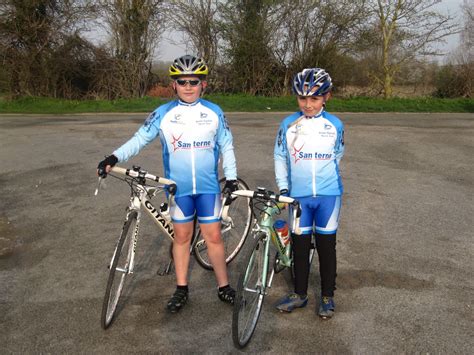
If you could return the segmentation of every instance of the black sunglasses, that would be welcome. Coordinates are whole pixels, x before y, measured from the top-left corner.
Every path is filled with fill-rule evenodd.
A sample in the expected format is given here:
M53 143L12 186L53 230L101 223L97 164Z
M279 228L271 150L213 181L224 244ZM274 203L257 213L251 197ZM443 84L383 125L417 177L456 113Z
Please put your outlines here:
M190 86L196 86L200 84L201 82L201 80L199 79L193 79L189 80L181 79L176 79L176 83L180 86L184 86L189 83Z

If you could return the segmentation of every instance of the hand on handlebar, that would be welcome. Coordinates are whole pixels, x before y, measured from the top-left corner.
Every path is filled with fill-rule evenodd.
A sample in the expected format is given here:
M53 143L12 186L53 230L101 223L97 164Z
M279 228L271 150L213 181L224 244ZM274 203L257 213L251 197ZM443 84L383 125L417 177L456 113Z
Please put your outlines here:
M111 154L113 155L106 156L104 160L100 161L97 168L97 173L99 177L106 178L112 167L116 165L118 161L118 159L115 155Z
M238 181L236 180L226 180L226 182L222 192L223 192L225 199L225 205L230 205L232 201L231 193L237 190L238 190Z

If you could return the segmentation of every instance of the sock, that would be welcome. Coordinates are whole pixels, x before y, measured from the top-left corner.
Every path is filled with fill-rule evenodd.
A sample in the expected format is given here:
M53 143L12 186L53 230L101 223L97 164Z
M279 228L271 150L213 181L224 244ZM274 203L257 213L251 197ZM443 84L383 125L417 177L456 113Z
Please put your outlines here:
M179 285L177 285L177 289L179 290L183 290L187 292L188 292L188 285L183 285L185 286Z
M219 293L220 292L223 291L231 287L230 286L229 284L226 285L218 288Z

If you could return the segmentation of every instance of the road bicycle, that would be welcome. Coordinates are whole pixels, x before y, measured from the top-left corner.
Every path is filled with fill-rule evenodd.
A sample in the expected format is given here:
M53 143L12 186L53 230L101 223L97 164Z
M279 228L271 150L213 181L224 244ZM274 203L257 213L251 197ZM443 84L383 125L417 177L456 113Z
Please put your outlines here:
M301 211L298 201L292 198L276 194L259 187L257 191L234 191L232 195L251 199L252 212L259 211L248 239L249 248L241 260L242 269L237 286L236 297L233 308L232 329L233 342L237 348L243 348L248 344L256 328L263 305L264 298L272 284L274 274L288 268L292 270L293 262L291 248L291 237L289 243L285 245L280 239L274 226L274 216L278 215L286 205L291 205L290 210L292 214L292 231L300 235L299 224L299 219ZM277 248L273 265L270 272L270 244ZM313 256L314 250L312 247L310 255L310 263Z
M174 181L151 174L137 166L130 169L115 166L108 175L126 182L130 187L130 200L122 230L109 265L109 274L103 302L101 317L101 324L104 329L108 328L112 322L126 281L126 276L134 272L136 250L142 213L143 208L163 233L159 235L167 236L172 242L174 238L174 231L173 224L169 215L169 207L173 200L177 187ZM226 217L222 222L221 231L225 249L226 263L232 261L241 249L250 230L251 218L250 200L240 202L234 198L224 196L221 206L226 206ZM198 227L193 232L190 251L200 265L206 269L213 269L208 256L206 244ZM167 199L157 209L151 200L159 195ZM247 184L239 177L238 188L248 189ZM172 261L171 256L163 274L169 273ZM224 187L225 179L221 179L220 186ZM99 177L99 183L95 193L97 195L101 181ZM233 199L231 205L227 204L229 198Z

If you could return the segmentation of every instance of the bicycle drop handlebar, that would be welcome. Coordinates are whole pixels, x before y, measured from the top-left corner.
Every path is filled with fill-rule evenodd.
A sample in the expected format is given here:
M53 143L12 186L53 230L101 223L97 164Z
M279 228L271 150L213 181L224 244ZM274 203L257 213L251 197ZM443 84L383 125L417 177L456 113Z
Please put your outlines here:
M134 178L139 178L148 180L156 182L160 184L168 186L168 191L171 196L175 196L177 189L177 184L172 180L151 174L146 171L142 170L138 167L133 167L132 169L128 169L116 166L111 169L110 173L115 173L121 175L128 176ZM103 178L99 176L99 181L95 193L97 196L101 181Z
M299 226L300 222L301 210L299 202L295 199L290 197L272 193L264 189L260 189L256 191L250 190L237 190L231 193L234 196L247 197L252 199L256 198L262 201L271 201L289 204L295 207L293 211L293 224L292 229L296 234L300 234L300 230ZM228 213L229 205L224 205L222 211L222 218L225 222L229 219Z
M127 169L115 166L111 170L111 172L119 174L136 178L142 178L163 184L168 186L168 190L171 195L175 195L177 187L175 182L172 180L154 175L142 170Z

